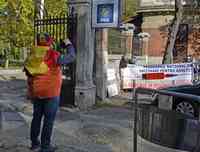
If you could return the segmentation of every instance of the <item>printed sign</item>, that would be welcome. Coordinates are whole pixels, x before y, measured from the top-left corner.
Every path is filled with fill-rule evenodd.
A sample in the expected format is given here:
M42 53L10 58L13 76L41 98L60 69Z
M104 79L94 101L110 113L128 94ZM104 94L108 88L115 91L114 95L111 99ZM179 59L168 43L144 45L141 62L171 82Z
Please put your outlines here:
M189 63L185 63L181 64L170 64L156 65L146 66L128 65L126 69L122 69L123 84L123 88L126 89L135 87L150 88L154 89L170 87L171 86L176 86L183 85L192 84L194 71L193 70L193 64Z
M97 19L97 23L112 23L113 21L114 15L113 17L114 11L114 4L101 4L97 6L97 15L98 13Z
M118 27L119 23L120 9L120 0L93 0L92 17L92 26L96 28L113 27Z
M139 7L147 7L162 6L160 7L165 6L170 6L175 7L175 0L139 0ZM185 5L188 6L192 6L194 8L198 8L200 7L200 3L199 0L191 0L193 1L189 0L183 0L181 1L183 6Z
M107 86L108 96L111 97L119 94L119 90L117 82L116 72L114 68L109 68L111 69L107 69Z
M170 5L175 6L175 0L140 0L140 7L144 7L149 6L153 7L154 6L164 6L168 5L169 6Z
M107 80L110 81L115 81L116 79L116 73L115 69L107 69Z
M119 94L119 91L116 83L109 85L108 86L108 96L110 97L115 96Z

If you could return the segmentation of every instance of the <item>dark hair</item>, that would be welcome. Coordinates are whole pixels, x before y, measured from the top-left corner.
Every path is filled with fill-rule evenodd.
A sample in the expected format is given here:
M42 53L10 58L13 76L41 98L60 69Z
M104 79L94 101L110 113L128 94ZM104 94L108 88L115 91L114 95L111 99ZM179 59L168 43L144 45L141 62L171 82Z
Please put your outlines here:
M60 41L60 47L62 48L66 48L67 47L63 40L61 38Z
M37 36L37 43L40 43L41 41L41 37L44 37L46 41L49 41L50 37L50 35L49 34L45 32L46 33L38 33Z
M51 43L52 45L53 40L54 41L52 37L51 39L51 36L47 33L38 33L37 36L37 43L38 45L42 45L49 46ZM45 41L42 41L42 39L43 37Z

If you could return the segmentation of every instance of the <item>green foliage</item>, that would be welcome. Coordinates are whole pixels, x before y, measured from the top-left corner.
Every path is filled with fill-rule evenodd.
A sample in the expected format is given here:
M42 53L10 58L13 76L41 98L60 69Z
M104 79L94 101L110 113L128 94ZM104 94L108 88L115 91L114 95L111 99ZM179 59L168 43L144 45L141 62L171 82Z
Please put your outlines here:
M1 44L4 44L4 47L10 47L10 49L14 49L14 47L27 47L31 45L32 41L31 36L32 38L33 32L32 26L33 16L33 7L32 0L7 0L7 2L3 4L3 3L0 3L1 4L3 5L0 6L4 6L4 16L3 14L0 18L1 27L0 32L0 38Z
M13 59L20 59L21 49L23 47L29 47L32 45L33 39L32 41L33 35L33 26L34 6L32 0L0 0L0 59L6 60L7 65L8 64L8 60Z
M66 0L46 0L45 2L45 6L47 13L48 16L56 16L65 15L67 13L68 9Z
M22 47L30 48L33 42L34 28L33 30L34 12L35 0L0 0L0 59L19 59L21 54ZM67 7L66 0L45 0L45 7L48 15L54 16L58 16L62 14L66 14L67 12Z
M0 0L0 15L4 15L6 4L7 6L7 2L4 1L6 0Z
M128 19L130 17L134 16L136 13L136 9L137 5L135 4L137 4L137 0L124 0L123 3L124 7L123 8L123 19Z

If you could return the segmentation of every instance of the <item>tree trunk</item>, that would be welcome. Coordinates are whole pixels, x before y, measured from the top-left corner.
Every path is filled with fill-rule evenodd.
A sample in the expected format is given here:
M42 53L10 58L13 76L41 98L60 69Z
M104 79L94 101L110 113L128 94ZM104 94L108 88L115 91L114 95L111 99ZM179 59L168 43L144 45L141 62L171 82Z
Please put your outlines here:
M175 3L175 17L172 23L172 25L169 31L169 34L165 52L164 55L162 63L164 64L168 64L173 63L173 51L175 44L176 39L179 29L179 25L181 24L183 12L183 8L182 5L181 0L176 0Z
M4 68L7 69L8 69L9 65L9 59L6 59L4 64Z
M35 17L38 17L36 18L42 19L44 16L44 0L34 0L35 4Z

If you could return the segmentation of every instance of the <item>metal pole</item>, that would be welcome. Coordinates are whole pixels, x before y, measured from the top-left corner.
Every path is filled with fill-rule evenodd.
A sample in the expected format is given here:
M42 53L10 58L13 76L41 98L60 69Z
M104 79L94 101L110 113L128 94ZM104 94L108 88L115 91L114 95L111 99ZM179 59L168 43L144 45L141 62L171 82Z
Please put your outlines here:
M133 137L134 135L133 141L134 151L132 152L137 152L137 122L138 112L137 114L138 110L137 107L138 109L138 100L137 89L133 89L133 101L135 98L135 105L134 109L133 109L135 113L134 114L134 128Z
M0 108L0 131L3 127L3 119L1 106Z
M41 0L40 3L39 11L40 15L40 19L43 19L44 15L44 0Z

